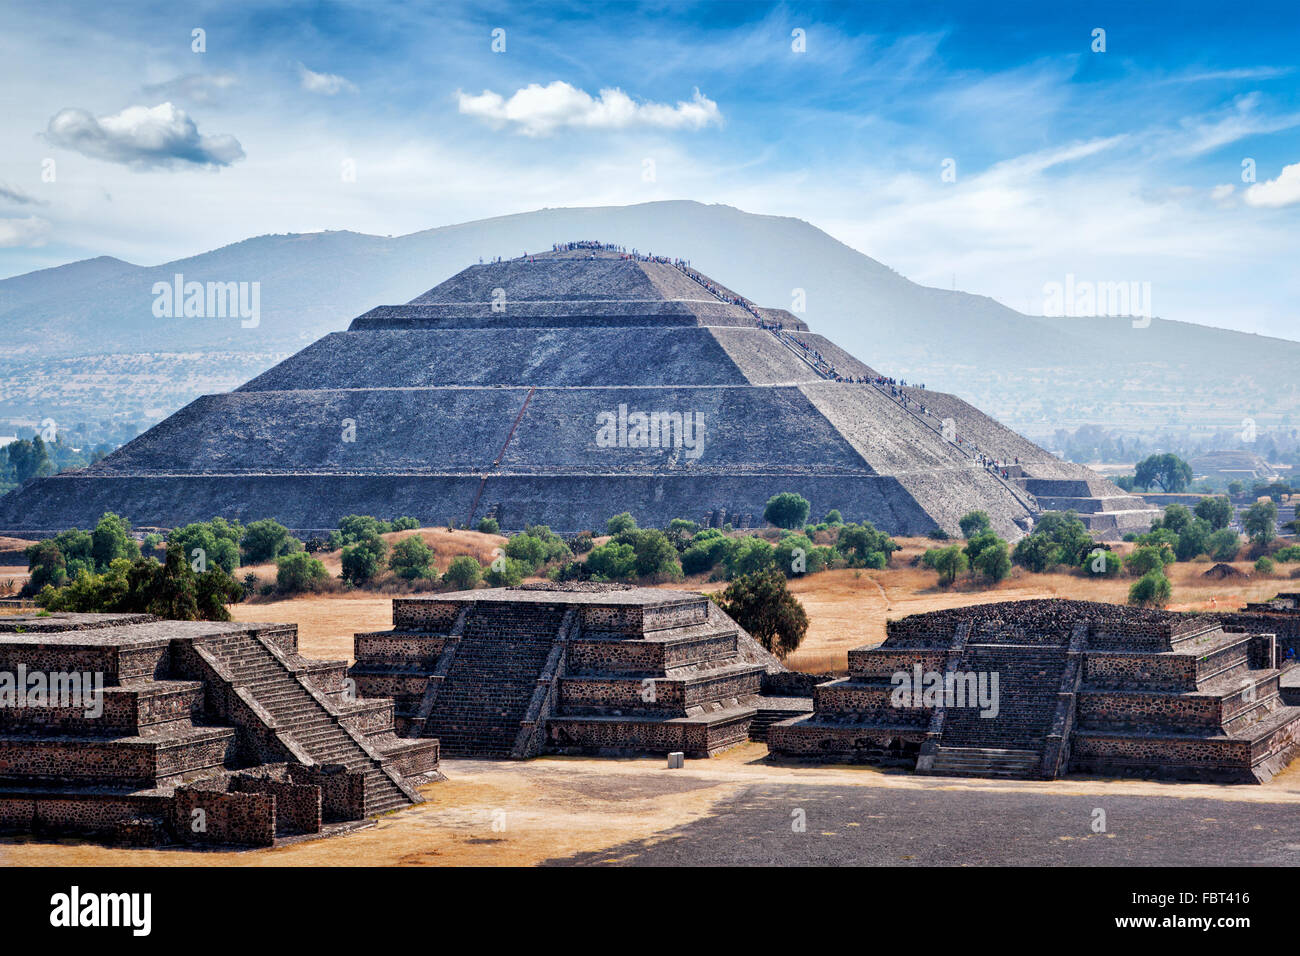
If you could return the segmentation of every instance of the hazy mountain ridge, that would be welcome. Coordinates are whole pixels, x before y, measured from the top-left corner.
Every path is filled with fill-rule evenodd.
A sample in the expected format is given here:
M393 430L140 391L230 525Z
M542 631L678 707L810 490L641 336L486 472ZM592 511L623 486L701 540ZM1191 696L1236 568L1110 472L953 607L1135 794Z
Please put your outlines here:
M1299 404L1293 372L1300 362L1300 343L1160 319L1136 329L1128 318L1056 319L1024 315L987 297L921 286L801 220L745 213L731 207L685 202L663 202L624 207L548 209L448 226L392 238L344 232L260 236L163 265L144 267L103 256L0 281L0 364L37 362L70 355L218 350L265 354L298 349L376 305L406 302L475 261L549 249L553 242L591 238L690 260L696 268L763 305L791 308L797 289L804 290L808 323L875 368L957 393L1014 424L1063 418L1062 402L1100 424L1134 417L1135 408L1218 406L1228 399L1232 415L1284 413ZM261 313L258 328L242 329L237 318L155 318L153 283L171 281L178 272L188 281L259 282Z

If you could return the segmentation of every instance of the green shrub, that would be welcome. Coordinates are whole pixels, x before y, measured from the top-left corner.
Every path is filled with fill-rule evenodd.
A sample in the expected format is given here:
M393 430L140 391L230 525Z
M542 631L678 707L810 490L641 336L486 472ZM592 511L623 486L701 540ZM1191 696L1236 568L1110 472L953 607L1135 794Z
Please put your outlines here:
M518 586L529 572L526 566L514 559L501 556L495 559L484 574L484 580L491 587L511 587Z
M594 537L590 531L583 531L574 537L570 545L570 550L575 554L585 554L591 551L594 546Z
M829 526L842 525L844 522L840 511L836 509L831 509L826 515L823 520L823 524Z
M1279 549L1271 556L1275 561L1283 563L1293 563L1300 562L1300 545L1293 545Z
M339 542L338 547L354 544L368 538L375 537L391 531L391 525L372 516L355 514L346 516L340 520L338 527L339 533Z
M211 567L219 567L228 573L233 573L240 564L240 542L244 535L244 529L237 523L230 523L218 517L211 521L193 523L174 530L168 536L167 553L183 558L195 572L202 572Z
M273 519L262 519L248 524L245 528L240 544L243 564L259 564L272 561L281 556L296 551L303 550L303 544L289 534L288 529Z
M637 563L635 549L629 544L611 541L591 551L586 560L587 568L594 578L606 581L630 580L635 576Z
M869 521L858 524L843 525L839 530L834 549L843 556L850 567L859 567L882 568L887 565L890 555L900 547L886 534L877 530Z
M1140 546L1127 556L1124 563L1127 573L1131 576L1140 578L1154 571L1163 572L1164 567L1174 562L1175 558L1171 549L1166 545L1156 545L1152 544Z
M987 581L994 583L1002 581L1010 574L1012 566L1006 542L993 536L993 541L985 545L970 562L971 568Z
M1123 568L1123 559L1118 553L1098 547L1084 557L1079 567L1087 576L1100 577L1117 577Z
M479 520L476 527L480 533L490 534L494 535L500 533L500 525L496 518L488 517L484 517Z
M432 578L436 576L436 570L433 565L434 553L419 535L415 534L400 540L393 546L388 562L390 569L401 578L408 580L424 578Z
M725 565L726 575L729 580L741 576L776 569L775 549L771 543L760 537L750 536L734 541L734 547L728 549L722 560Z
M955 544L945 548L927 550L922 556L921 565L939 573L939 585L944 586L952 585L958 574L965 572L969 565L969 560L963 549Z
M1275 565L1273 560L1266 556L1262 556L1256 560L1254 567L1255 571L1261 574L1270 575L1274 573L1275 569Z
M322 582L328 578L328 573L322 562L304 552L292 552L276 559L277 573L275 589L281 593L290 594L313 590Z
M1235 560L1240 550L1241 543L1239 534L1230 528L1224 528L1212 533L1207 541L1206 550L1215 561L1226 562Z
M623 512L607 520L606 531L608 535L617 535L629 531L636 530L637 524L631 513Z
M343 549L341 557L341 578L355 586L365 585L376 577L384 565L387 545L377 533L359 540Z
M455 590L470 590L476 588L482 577L483 571L479 562L474 558L468 555L461 555L452 559L442 579L443 583L451 587Z
M1153 570L1143 576L1130 587L1128 603L1132 605L1162 607L1168 603L1171 593L1171 585L1162 570Z

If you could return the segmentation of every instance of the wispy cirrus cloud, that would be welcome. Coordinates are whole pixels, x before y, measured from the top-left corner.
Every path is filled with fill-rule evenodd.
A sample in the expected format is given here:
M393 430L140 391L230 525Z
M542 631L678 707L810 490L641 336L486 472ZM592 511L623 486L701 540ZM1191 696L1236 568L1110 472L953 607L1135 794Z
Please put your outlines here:
M19 189L0 183L0 201L18 205L48 205L46 201L33 197Z
M459 113L487 121L497 127L512 126L519 132L531 136L544 136L563 128L598 130L617 130L639 127L679 130L696 130L723 122L718 105L695 89L693 99L672 104L639 102L618 88L602 89L596 97L563 81L555 81L545 86L531 84L506 97L487 89L478 96L457 92Z
M152 84L143 87L142 93L150 99L166 101L179 100L183 102L206 104L220 99L223 94L239 85L238 79L233 73L219 72L210 74L200 73L184 74L162 83Z
M75 151L89 157L142 169L184 166L215 167L228 166L246 156L236 137L226 134L201 136L195 123L186 112L168 101L155 107L133 106L111 115L96 117L86 110L71 108L61 110L50 119L44 138L50 144Z
M358 93L357 86L344 77L334 74L315 72L299 62L298 67L301 88L309 92L332 96L342 92Z

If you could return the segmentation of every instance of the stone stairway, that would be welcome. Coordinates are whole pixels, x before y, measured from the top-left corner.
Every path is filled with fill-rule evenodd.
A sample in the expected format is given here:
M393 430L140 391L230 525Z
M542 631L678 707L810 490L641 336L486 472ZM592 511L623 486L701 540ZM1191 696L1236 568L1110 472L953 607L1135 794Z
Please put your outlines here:
M968 644L958 671L998 675L998 714L993 717L983 717L978 706L947 707L940 743L941 750L952 748L978 751L963 757L980 757L979 751L1009 752L1017 759L1027 753L1040 760L1055 715L1066 664L1067 647L1057 645L1024 644ZM987 762L1001 756L995 753L982 756Z
M439 738L441 754L460 757L509 757L548 658L560 632L566 610L563 606L511 604L502 603L470 609L449 670L436 694L432 709L422 728L422 736Z
M936 775L1022 778L1034 776L1039 767L1041 756L1040 751L1011 749L939 746L929 772Z
M247 688L254 698L275 719L277 729L295 743L317 764L341 764L350 771L363 773L365 780L365 814L372 816L410 805L415 801L382 768L381 763L339 724L338 717L321 704L285 664L254 635L241 632L204 644L205 648L232 674L234 686Z

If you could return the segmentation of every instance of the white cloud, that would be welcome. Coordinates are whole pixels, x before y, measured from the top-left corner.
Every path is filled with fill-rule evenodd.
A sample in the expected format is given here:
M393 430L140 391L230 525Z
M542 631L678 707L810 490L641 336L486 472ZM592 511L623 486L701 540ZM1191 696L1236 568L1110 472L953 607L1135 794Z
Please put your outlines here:
M50 234L50 224L45 220L34 216L23 218L0 218L0 248L44 245Z
M90 157L143 169L181 164L220 167L244 158L245 154L239 142L231 135L201 136L194 122L185 111L167 101L155 107L131 106L116 114L97 118L85 110L71 108L62 110L50 119L44 139L51 144L76 151Z
M0 181L0 201L21 205L47 205L46 201L34 197L15 187L10 187Z
M1223 202L1230 198L1235 191L1235 184L1221 184L1215 186L1211 191L1211 198L1217 202Z
M193 73L178 76L166 82L145 86L142 92L151 99L178 100L189 102L208 103L220 98L221 94L238 85L238 79L233 74L225 73L201 74Z
M357 86L344 77L337 75L312 71L304 65L298 63L301 87L307 91L332 96L345 91L354 93L358 92Z
M1300 202L1300 163L1284 166L1277 179L1252 185L1245 192L1244 197L1247 204L1258 207L1280 207Z
M645 127L668 129L700 129L711 124L721 124L722 117L716 103L695 90L692 100L671 105L651 102L639 103L618 88L604 89L595 97L563 81L555 81L545 86L533 84L518 90L508 98L488 90L477 96L457 91L459 112L487 121L498 128L511 123L522 133L532 136L545 135L564 127L606 130Z

